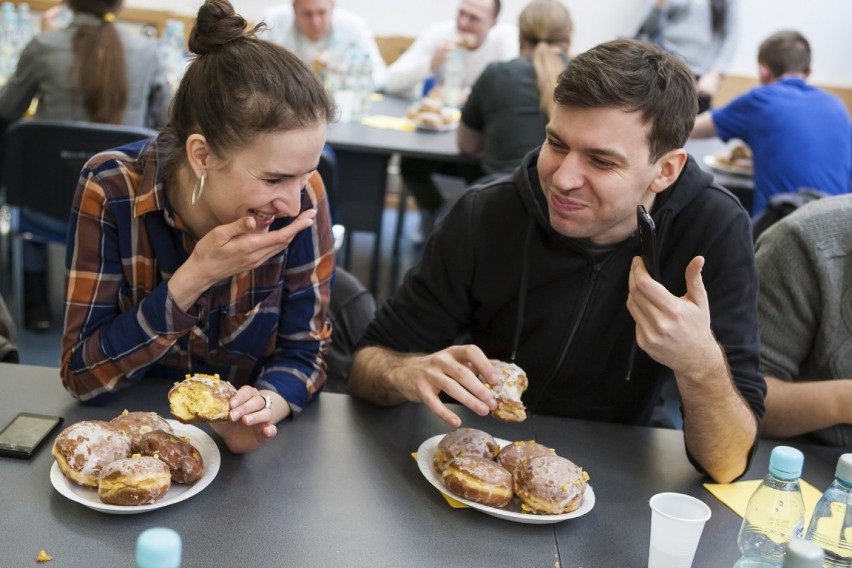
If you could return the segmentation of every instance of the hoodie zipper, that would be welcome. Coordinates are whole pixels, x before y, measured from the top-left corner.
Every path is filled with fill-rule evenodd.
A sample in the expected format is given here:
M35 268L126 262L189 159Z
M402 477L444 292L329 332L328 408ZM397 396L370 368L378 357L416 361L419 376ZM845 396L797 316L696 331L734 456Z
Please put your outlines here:
M567 354L585 317L586 311L603 265L606 261L601 262L595 262L593 266L587 292L583 300L582 306L569 335L563 346L562 351L556 365L544 384L535 402L535 408L539 407L551 383L557 375L563 364Z

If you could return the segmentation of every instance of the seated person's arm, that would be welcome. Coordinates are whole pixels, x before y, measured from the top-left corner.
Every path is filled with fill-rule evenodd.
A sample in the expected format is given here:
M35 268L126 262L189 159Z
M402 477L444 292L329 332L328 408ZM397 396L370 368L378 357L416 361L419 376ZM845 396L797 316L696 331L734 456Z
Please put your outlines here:
M766 411L763 419L762 430L763 435L773 438L785 438L808 433L841 424L852 424L852 379L840 379L804 382L791 382L772 377L766 377L767 384Z
M492 365L482 351L474 345L450 347L433 354L402 354L383 347L369 346L357 351L349 377L350 394L375 403L388 406L407 401L422 402L433 412L453 427L461 426L461 419L440 400L439 395L443 392L483 417L496 407L496 401L490 389L480 382L477 375L487 376L492 370Z
M732 481L746 470L751 449L755 442L758 427L753 412L734 384L724 352L714 336L710 323L710 308L701 273L704 263L703 257L697 257L688 265L685 274L688 292L682 297L675 297L660 284L651 278L640 259L635 259L631 271L627 306L636 321L637 344L655 360L673 370L683 408L685 443L692 457L714 480L724 483Z
M696 119L691 135L692 138L709 138L717 136L715 125L713 120L712 111L708 110L700 114Z
M476 130L468 126L462 121L460 121L457 130L457 142L459 150L462 154L478 157L482 156L484 152L484 137L481 131Z

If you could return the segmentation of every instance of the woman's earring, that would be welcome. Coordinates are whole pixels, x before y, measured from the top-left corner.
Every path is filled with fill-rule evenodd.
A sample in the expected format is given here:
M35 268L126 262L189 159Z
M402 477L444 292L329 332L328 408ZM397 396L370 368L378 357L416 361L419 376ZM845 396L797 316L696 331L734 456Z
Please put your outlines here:
M191 203L192 205L196 204L203 194L206 175L202 175L199 180L194 187L192 192L191 199Z

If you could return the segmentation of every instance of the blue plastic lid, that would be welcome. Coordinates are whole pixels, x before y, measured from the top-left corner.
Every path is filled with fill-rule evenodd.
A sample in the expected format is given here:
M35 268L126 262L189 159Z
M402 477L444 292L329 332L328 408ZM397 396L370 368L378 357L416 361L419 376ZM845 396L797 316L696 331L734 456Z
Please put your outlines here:
M852 485L852 453L844 453L839 459L836 468L835 477L847 485Z
M802 452L797 449L786 446L776 446L771 452L769 464L769 472L776 477L787 480L798 479L801 475L804 459Z
M161 527L145 529L138 537L136 547L136 562L137 568L179 568L181 563L182 549L182 543L180 535L172 529Z

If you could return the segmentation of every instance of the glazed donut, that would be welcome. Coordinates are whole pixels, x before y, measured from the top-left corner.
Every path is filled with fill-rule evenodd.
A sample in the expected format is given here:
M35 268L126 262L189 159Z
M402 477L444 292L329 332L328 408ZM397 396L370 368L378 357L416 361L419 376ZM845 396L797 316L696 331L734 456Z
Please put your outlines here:
M186 423L227 420L230 412L230 398L236 393L236 389L227 381L220 379L218 374L212 375L197 374L192 376L187 375L185 380L175 384L168 394L171 414L181 422Z
M112 419L110 423L129 435L131 440L131 452L135 453L139 453L139 445L142 435L157 430L162 430L169 433L174 433L170 423L155 412L129 412L125 409L122 414Z
M528 386L528 380L524 371L514 363L498 363L494 365L501 380L495 385L485 382L492 390L497 400L498 406L491 414L498 419L509 422L523 422L526 418L526 410L521 400L521 396Z
M52 453L60 469L69 480L80 485L94 487L98 487L98 477L103 467L116 460L128 457L130 453L130 437L125 433L106 421L98 420L76 422L63 430L54 441Z
M531 440L532 441L517 441L502 448L496 459L499 464L513 474L519 465L525 463L530 459L542 455L555 455L555 450Z
M503 507L509 503L513 496L513 486L512 475L504 468L491 459L484 457L457 457L448 464L441 474L442 482L453 493L471 501L485 505L496 507Z
M170 471L172 481L185 484L194 483L202 476L204 469L203 458L197 449L185 438L178 437L173 434L160 430L144 434L141 438L139 453L146 456L157 457L167 465Z
M100 473L98 481L98 496L102 502L117 505L139 505L153 503L165 496L171 485L171 477L168 466L157 458L135 454L131 457L117 460L105 466Z
M436 472L440 474L451 460L458 457L483 457L493 461L499 451L499 446L491 435L483 431L471 428L461 428L449 433L442 438L437 446L433 461Z
M542 455L530 459L516 468L513 477L515 494L522 500L522 510L526 512L550 514L561 514L574 511L579 507L585 491L588 475L578 466L566 458L555 455Z

